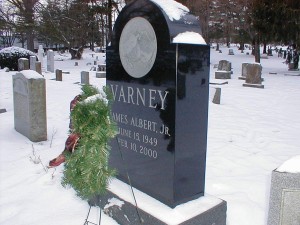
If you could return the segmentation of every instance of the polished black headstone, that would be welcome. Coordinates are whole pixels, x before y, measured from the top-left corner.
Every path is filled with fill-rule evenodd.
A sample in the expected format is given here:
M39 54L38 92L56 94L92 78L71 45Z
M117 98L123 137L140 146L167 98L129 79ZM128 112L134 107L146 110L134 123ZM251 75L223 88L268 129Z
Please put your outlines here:
M209 67L210 61L209 46L205 44L185 44L173 43L173 38L179 34L187 31L197 33L202 33L197 18L186 12L178 20L170 18L160 6L149 0L135 0L122 10L115 24L111 45L107 47L107 84L111 89L114 99L112 110L113 119L118 123L119 134L111 143L110 165L118 170L118 178L127 183L129 182L128 175L133 186L160 201L172 207L204 195L207 136L208 103L209 83ZM152 27L155 34L153 38ZM142 68L144 62L146 69Z

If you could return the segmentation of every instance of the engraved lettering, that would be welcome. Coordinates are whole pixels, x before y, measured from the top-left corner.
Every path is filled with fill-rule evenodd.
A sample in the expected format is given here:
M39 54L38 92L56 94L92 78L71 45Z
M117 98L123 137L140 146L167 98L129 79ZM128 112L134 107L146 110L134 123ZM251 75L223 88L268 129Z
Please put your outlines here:
M111 88L114 101L115 101L136 105L140 105L151 108L159 108L163 110L167 109L166 108L166 102L167 96L169 93L168 91L164 91L152 89L138 88L130 87L125 87L117 85L111 84L110 87Z

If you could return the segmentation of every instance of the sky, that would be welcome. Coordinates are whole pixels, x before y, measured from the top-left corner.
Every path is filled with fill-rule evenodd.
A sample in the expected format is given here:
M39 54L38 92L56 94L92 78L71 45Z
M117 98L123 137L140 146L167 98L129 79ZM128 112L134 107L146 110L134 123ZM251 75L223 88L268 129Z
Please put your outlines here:
M253 56L245 54L251 50L242 52L238 51L236 46L232 46L235 55L228 55L229 48L221 46L222 54L211 48L211 59L210 82L224 82L213 78L216 70L214 65L224 58L232 63L233 71L232 77L226 85L218 85L222 90L220 105L209 102L207 159L206 174L205 196L225 200L227 204L227 225L265 225L267 220L271 175L272 171L294 156L299 162L300 148L299 132L300 122L300 103L298 98L300 94L300 80L299 72L289 72L283 58L279 58L275 55L261 61L264 89L251 88L241 86L245 82L237 78L241 75L241 67L243 62L254 62ZM70 54L55 54L55 67L71 74L64 73L62 82L54 81L55 73L43 72L46 81L47 101L47 118L48 140L36 143L32 142L14 129L14 117L12 83L12 77L16 72L5 72L0 69L0 108L5 108L7 112L0 115L0 225L18 224L31 225L38 225L83 224L87 214L89 206L86 202L77 197L75 191L71 188L64 188L61 184L63 165L56 168L47 169L48 162L62 152L68 134L69 116L69 104L75 95L80 94L80 71L90 70L97 55L101 64L106 59L102 53L93 54L89 50L85 50L82 60L78 61L79 66L75 66L75 61L70 59ZM153 204L159 208L155 212L158 216L165 217L160 211L171 213L176 218L189 213L194 214L195 210L181 211L185 206L179 206L174 209L184 214L177 214L157 201L136 190L138 204L143 208ZM90 72L90 83L101 88L106 82L104 78L96 78L95 72ZM102 224L114 225L118 223L107 216L102 215ZM98 209L93 207L91 218L97 221ZM115 189L119 181L114 180L109 188ZM119 191L123 193L129 190L126 185Z

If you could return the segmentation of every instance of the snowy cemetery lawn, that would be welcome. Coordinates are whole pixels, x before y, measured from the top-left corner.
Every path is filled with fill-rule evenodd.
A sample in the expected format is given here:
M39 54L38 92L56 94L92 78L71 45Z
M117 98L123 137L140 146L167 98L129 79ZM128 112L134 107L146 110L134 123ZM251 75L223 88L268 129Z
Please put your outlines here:
M210 103L209 112L207 158L206 177L206 193L225 200L228 204L227 225L262 225L266 224L267 219L271 172L291 157L300 155L300 141L299 136L300 118L300 76L292 76L282 59L275 55L261 61L263 67L264 89L251 88L241 86L245 81L239 79L243 62L254 63L253 56L242 53L233 47L235 55L228 55L228 48L221 47L223 54L211 49L211 82L223 82L214 78L216 69L213 64L218 64L219 60L226 59L232 63L233 70L232 79L228 80L229 84L221 85L222 93L220 105ZM40 143L33 143L14 130L14 121L12 83L12 75L17 72L5 72L0 69L0 109L5 108L8 112L0 114L0 225L20 224L25 225L50 225L83 224L88 211L88 203L78 198L72 189L66 189L61 186L61 181L63 165L56 168L47 169L48 162L62 152L68 134L69 118L69 104L75 95L80 94L80 72L91 70L97 55L103 64L105 58L102 53L95 53L85 50L82 60L75 61L70 59L70 55L55 54L55 68L63 70L63 78L63 82L55 81L55 74L44 72L47 91L47 110L48 140ZM90 83L100 88L105 84L105 78L96 78L95 72L90 72ZM117 223L107 216L102 216L102 224L113 225ZM97 208L94 208L92 217L97 221ZM80 66L73 66L77 61Z

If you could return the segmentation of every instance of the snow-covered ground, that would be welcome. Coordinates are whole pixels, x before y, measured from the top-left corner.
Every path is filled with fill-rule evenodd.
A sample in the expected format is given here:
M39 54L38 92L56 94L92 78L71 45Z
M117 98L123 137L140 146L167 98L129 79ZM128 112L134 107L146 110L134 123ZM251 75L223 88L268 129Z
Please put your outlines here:
M222 59L232 62L233 70L232 79L228 80L229 84L220 86L222 90L221 105L209 104L208 138L206 180L206 193L227 201L227 225L265 225L267 219L271 172L289 159L300 154L300 141L299 137L300 117L300 76L292 76L300 73L289 72L282 59L275 55L261 61L263 67L264 89L251 88L242 86L244 81L237 79L241 74L241 67L243 62L254 62L253 56L242 53L233 47L235 55L228 55L228 48L222 47L223 53L218 53L215 49L211 49L211 82L221 82L213 78L216 70L212 67ZM83 225L89 208L88 203L78 198L72 189L66 189L61 186L62 169L64 165L50 169L45 168L49 161L62 152L68 134L69 116L69 103L80 91L80 72L91 68L97 55L101 61L105 61L102 53L96 53L92 57L92 52L85 50L83 60L78 61L79 66L74 66L75 61L70 59L69 55L56 55L55 67L71 74L64 73L62 82L54 81L55 73L44 73L47 91L47 110L48 140L40 143L33 143L14 129L14 121L12 83L12 76L16 72L5 72L0 69L0 109L5 108L8 112L0 114L0 225L67 225ZM90 83L98 87L105 85L105 79L95 77L95 72L91 72ZM113 225L118 224L107 216L102 215L102 224ZM93 208L92 219L97 220L97 208ZM278 74L269 74L274 72Z

